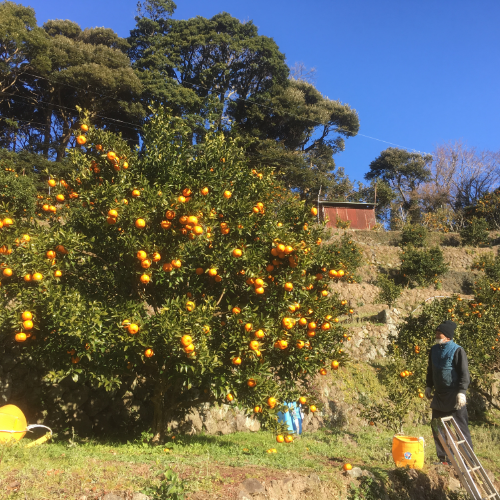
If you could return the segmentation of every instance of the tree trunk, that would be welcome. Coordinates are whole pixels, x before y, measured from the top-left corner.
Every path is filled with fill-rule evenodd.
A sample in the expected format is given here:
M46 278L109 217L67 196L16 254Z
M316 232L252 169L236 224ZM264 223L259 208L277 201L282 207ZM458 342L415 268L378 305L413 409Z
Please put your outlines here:
M165 429L168 422L168 413L165 402L165 396L167 385L162 381L157 381L154 393L152 400L154 407L153 428L152 426L153 436L152 443L161 444L165 441Z

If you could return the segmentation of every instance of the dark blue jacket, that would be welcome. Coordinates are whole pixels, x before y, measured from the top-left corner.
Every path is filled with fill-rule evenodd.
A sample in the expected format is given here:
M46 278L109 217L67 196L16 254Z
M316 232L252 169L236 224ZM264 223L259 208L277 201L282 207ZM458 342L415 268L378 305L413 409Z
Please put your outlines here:
M453 410L456 404L456 397L459 392L465 394L470 383L470 374L468 368L468 363L466 354L463 348L451 341L444 344L434 345L429 352L429 359L427 373L426 386L435 388L434 397L431 403L431 408L441 411L449 411Z

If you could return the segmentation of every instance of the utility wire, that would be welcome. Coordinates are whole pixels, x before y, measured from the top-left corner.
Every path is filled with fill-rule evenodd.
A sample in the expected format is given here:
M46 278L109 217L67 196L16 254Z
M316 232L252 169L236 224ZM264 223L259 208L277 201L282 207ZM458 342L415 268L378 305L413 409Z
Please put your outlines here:
M314 120L309 118L305 118L290 112L276 109L272 107L252 100L239 97L236 97L232 100L236 100L262 107L275 112L278 114L284 114L301 120L305 120L320 126L325 126L325 123ZM23 73L37 78L41 78L54 83L67 86L87 92L93 93L102 97L109 97L117 101L132 102L116 98L110 95L100 93L55 80L25 72ZM358 132L356 135L387 144L403 149L425 155L433 155L416 149L403 146L394 143L370 136ZM187 85L193 87L199 87L209 91L214 90L200 84L194 84L186 81L182 81L177 85ZM99 115L95 115L97 116L122 123L126 123L131 125L138 130L142 130L142 127L135 126L130 122L126 122ZM352 134L349 130L339 127L335 130L348 134ZM73 47L73 49L80 50L83 54L83 49L79 47ZM110 60L112 59L109 56L103 55ZM7 26L0 23L0 26Z
M30 98L11 93L0 92L0 94L3 95L9 96L14 99L21 99L27 101L29 105L31 105L35 107L40 106L51 107L55 107L73 112L77 117L79 112L75 109L55 104L47 103L42 101L32 102L32 99ZM128 122L97 114L95 116L102 118L106 120L116 122L122 124L123 126L137 130L142 130L142 127L135 126L130 122ZM34 95L39 95L38 93Z

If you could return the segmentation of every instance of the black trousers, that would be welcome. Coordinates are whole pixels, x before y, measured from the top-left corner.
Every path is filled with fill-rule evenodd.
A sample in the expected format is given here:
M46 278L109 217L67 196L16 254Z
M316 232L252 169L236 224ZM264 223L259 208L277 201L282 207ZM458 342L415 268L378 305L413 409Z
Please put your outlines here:
M473 449L470 432L468 426L468 416L467 407L465 406L459 410L454 409L447 412L432 409L432 419L452 416L469 444ZM437 432L432 429L434 439L438 458L442 461L448 461L446 454L438 438Z

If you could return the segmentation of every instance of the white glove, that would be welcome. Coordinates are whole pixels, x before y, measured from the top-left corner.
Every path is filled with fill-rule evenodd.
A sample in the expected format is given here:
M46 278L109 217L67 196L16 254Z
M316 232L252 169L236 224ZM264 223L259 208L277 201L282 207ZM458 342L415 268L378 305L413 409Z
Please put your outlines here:
M459 393L457 395L457 403L455 407L455 409L459 410L465 406L466 406L466 398L465 394Z
M428 399L432 399L431 392L432 392L432 388L428 387L426 387L425 392L425 394L424 392L426 398Z

